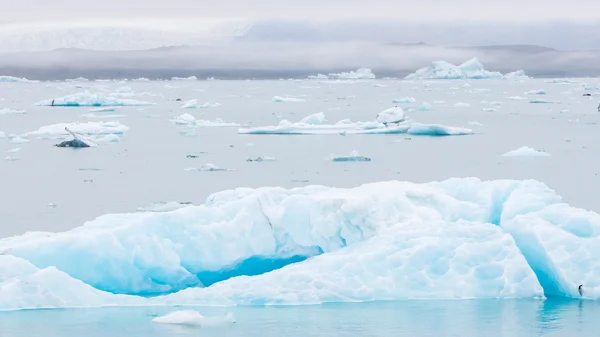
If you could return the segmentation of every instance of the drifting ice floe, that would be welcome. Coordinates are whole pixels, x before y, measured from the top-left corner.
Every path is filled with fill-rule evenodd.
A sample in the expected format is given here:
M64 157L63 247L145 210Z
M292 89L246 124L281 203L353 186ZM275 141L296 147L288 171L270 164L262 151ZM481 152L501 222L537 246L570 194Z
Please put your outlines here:
M204 172L223 171L233 171L233 169L221 168L216 165L211 163L207 163L199 168L186 168L183 170L188 171L195 171Z
M299 123L306 124L315 125L319 125L325 123L326 121L324 113L320 112L320 113L313 114L308 116L301 119Z
M411 74L405 77L405 79L482 79L503 78L502 74L498 72L493 72L485 70L483 66L476 57L458 66L452 64L444 61L439 61L433 62L429 67L422 68ZM526 76L522 70L507 74L505 78L513 79L517 76L520 78L525 78Z
M302 99L293 97L287 97L275 96L272 98L272 102L303 102L306 100Z
M405 98L397 99L392 100L392 103L412 103L416 102L416 99L412 97L403 97Z
M213 103L207 102L202 104L198 104L198 101L194 99L186 102L179 108L186 109L206 108L209 108L218 107L222 105L219 103Z
M214 121L200 120L196 120L194 116L186 113L176 117L172 119L172 123L179 125L197 126L202 127L235 127L240 126L240 124L234 123L225 122L225 121L217 117Z
M124 99L107 96L100 94L94 94L86 91L86 92L69 95L62 97L42 101L34 104L38 106L111 106L138 106L155 105L153 103L128 99Z
M366 162L371 161L371 158L360 155L357 151L353 151L348 155L332 155L327 159L336 162Z
M404 134L438 136L461 135L469 135L474 132L470 129L433 124L422 124L405 119L401 108L392 108L383 112L376 117L379 119L371 122L353 122L347 119L342 120L334 124L322 124L316 125L304 123L293 123L283 119L277 126L270 126L251 128L242 128L237 131L241 134L349 134Z
M512 97L507 97L508 100L526 100L527 98L528 97L514 96L510 96Z
M24 114L27 112L24 110L16 110L5 108L0 108L0 115L17 114Z
M309 76L309 79L326 80L330 79L333 80L357 80L372 79L376 79L376 77L373 73L371 69L365 68L361 68L356 71L337 73L331 73L328 75L318 74L315 76L313 75Z
M25 138L19 137L18 136L11 139L11 144L21 144L28 143L31 141Z
M530 147L524 146L515 150L507 152L508 153L503 154L503 156L508 157L529 157L550 156L550 154L546 153L546 152L534 149Z
M542 89L538 89L540 90L531 90L524 93L527 95L544 95L547 93Z
M600 270L594 267L600 242L600 215L571 207L544 184L530 180L521 181L503 180L483 182L475 178L455 179L419 185L395 181L370 184L350 189L324 187L239 189L220 192L208 197L205 205L189 207L166 213L107 214L69 232L0 239L0 282L0 309L21 308L142 304L151 305L220 305L301 304L326 302L421 299L508 298L550 296L579 297L577 286L582 283L589 298L600 297ZM87 285L117 293L157 294L195 287L173 294L150 299L107 294Z
M70 136L71 134L67 129L75 133L83 135L106 135L113 134L117 135L122 134L129 130L130 128L116 121L111 121L109 122L93 122L81 123L77 122L71 123L62 123L44 126L35 131L27 133L27 135L38 135L54 137L61 136Z
M544 99L533 99L535 100L530 100L529 103L538 104L553 103L551 102L550 102Z
M183 325L188 326L209 327L229 325L236 322L235 318L232 313L221 316L213 316L205 317L198 312L193 310L185 310L173 312L161 317L157 317L152 320L155 323L166 324Z
M262 157L260 156L256 158L249 158L245 161L250 162L260 162L271 161L275 161L277 160L273 157Z
M419 111L429 111L433 109L433 106L427 102L424 102L416 108Z
M470 107L470 104L465 103L461 102L457 102L454 106L455 108Z
M91 112L113 112L117 110L119 108L115 107L100 107L102 108L96 108L88 110Z

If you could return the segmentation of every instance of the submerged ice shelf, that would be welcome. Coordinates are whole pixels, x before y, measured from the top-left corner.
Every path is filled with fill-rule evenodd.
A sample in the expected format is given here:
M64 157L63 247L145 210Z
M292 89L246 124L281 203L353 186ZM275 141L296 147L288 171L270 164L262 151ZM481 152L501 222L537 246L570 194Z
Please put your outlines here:
M600 299L600 270L596 267L600 251L600 215L571 207L543 183L530 180L481 181L475 178L454 179L422 184L393 181L369 184L349 189L312 186L291 189L269 188L228 190L210 196L204 205L163 212L106 215L66 233L34 233L0 240L0 309L117 305L229 305L296 304L355 301L418 299L525 298L547 296L579 297L577 286L583 285L585 298ZM162 295L149 298L132 295Z

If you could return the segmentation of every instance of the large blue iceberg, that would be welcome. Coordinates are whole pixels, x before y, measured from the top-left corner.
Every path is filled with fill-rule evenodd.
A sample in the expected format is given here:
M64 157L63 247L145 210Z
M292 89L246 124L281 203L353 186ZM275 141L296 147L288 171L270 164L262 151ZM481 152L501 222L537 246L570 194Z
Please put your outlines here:
M577 287L583 284L584 298L600 298L600 215L569 206L551 189L538 181L481 181L475 178L454 179L422 184L393 181L369 184L349 189L312 186L291 189L269 188L229 190L211 195L204 204L162 213L114 214L103 216L65 233L34 233L0 240L0 309L126 305L256 305L416 299L526 298L541 298L545 296L580 297Z
M473 58L458 66L444 61L438 61L432 62L429 66L422 68L411 74L405 77L405 79L498 79L502 78L515 80L522 79L530 79L523 70L520 70L503 75L499 72L485 70L481 62L477 58Z

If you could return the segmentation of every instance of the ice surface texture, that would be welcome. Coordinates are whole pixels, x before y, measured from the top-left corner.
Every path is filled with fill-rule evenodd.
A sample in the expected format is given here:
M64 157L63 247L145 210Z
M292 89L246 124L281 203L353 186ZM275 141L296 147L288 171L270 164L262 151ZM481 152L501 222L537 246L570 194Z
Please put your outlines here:
M46 100L37 103L34 105L41 106L94 106L98 107L103 106L139 106L154 105L154 103L147 102L130 99L124 99L107 96L101 94L97 94L86 91L84 92Z
M476 57L458 66L452 64L444 61L437 61L426 67L420 69L406 77L406 79L486 79L497 78L518 79L523 79L528 78L522 70L510 73L504 76L500 73L485 70L483 66Z
M169 212L106 215L66 233L35 233L0 240L0 309L81 306L126 305L228 305L301 304L330 302L417 299L526 298L546 296L580 297L576 288L582 283L585 298L600 298L600 270L597 266L600 255L600 215L571 207L543 183L531 180L481 181L475 178L454 179L422 184L395 181L368 184L350 189L313 186L291 189L275 188L239 189L220 192L210 196L204 205L187 207ZM164 295L148 299L137 296L115 295L109 292L139 295Z

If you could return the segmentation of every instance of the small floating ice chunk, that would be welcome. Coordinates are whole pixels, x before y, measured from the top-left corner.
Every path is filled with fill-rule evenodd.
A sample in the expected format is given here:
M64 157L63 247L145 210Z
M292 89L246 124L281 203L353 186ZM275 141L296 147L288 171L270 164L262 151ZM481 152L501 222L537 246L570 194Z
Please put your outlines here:
M322 124L326 121L325 116L323 112L319 112L319 113L312 114L301 119L299 123L314 125L317 125Z
M19 147L15 148L14 148L7 151L7 153L16 153L20 152L21 148Z
M458 103L454 104L454 107L459 108L466 107L470 107L470 104L465 103L461 102L456 102Z
M302 99L293 97L288 97L276 96L272 98L272 102L303 102L306 100Z
M11 144L20 144L29 143L30 141L30 140L23 138L17 136L11 139Z
M468 125L475 126L482 126L484 125L479 122L475 121L470 121L469 120Z
M481 111L484 112L495 112L496 110L496 108L482 108Z
M404 113L402 108L398 107L394 107L385 110L378 114L376 120L381 123L385 124L398 123L403 122L405 119Z
M494 101L489 103L490 105L494 105L496 106L504 104L502 102Z
M271 161L275 161L277 160L273 157L266 157L259 156L259 157L252 159L254 158L249 158L245 161L250 162L260 162Z
M416 99L412 97L405 97L403 98L398 99L394 99L393 98L392 103L412 103L416 102Z
M157 213L174 211L185 207L194 206L190 203L186 202L156 202L158 203L153 203L148 206L142 207L137 208L137 212L152 212Z
M350 154L346 155L331 155L328 159L334 162L366 162L371 161L371 158L369 158L365 156L359 155L358 151L352 151Z
M211 163L207 163L199 168L186 168L183 170L188 171L197 171L204 172L223 171L232 171L232 169L221 168L216 165Z
M542 151L526 146L524 146L512 151L507 152L501 156L508 157L546 157L551 155L546 152Z
M19 157L12 156L9 156L5 157L5 160L8 161L16 161L20 159Z
M536 90L531 90L524 93L527 95L546 95L546 92L542 89L538 89Z
M417 107L417 110L420 111L429 111L433 109L432 105L427 102L423 102L420 106Z
M101 108L96 108L88 110L91 112L113 112L117 110L119 108L115 107L99 107Z
M205 317L198 312L193 310L184 310L170 313L164 316L154 318L152 321L155 323L164 324L169 324L190 326L203 327L211 327L224 326L236 323L235 318L232 313L228 313L222 316L211 316Z
M544 99L533 99L535 100L530 100L529 103L535 104L539 104L552 103Z
M0 108L0 115L17 114L24 114L27 112L24 110L17 110L6 108Z
M527 98L528 97L514 96L510 96L512 97L507 97L508 100L526 100Z

